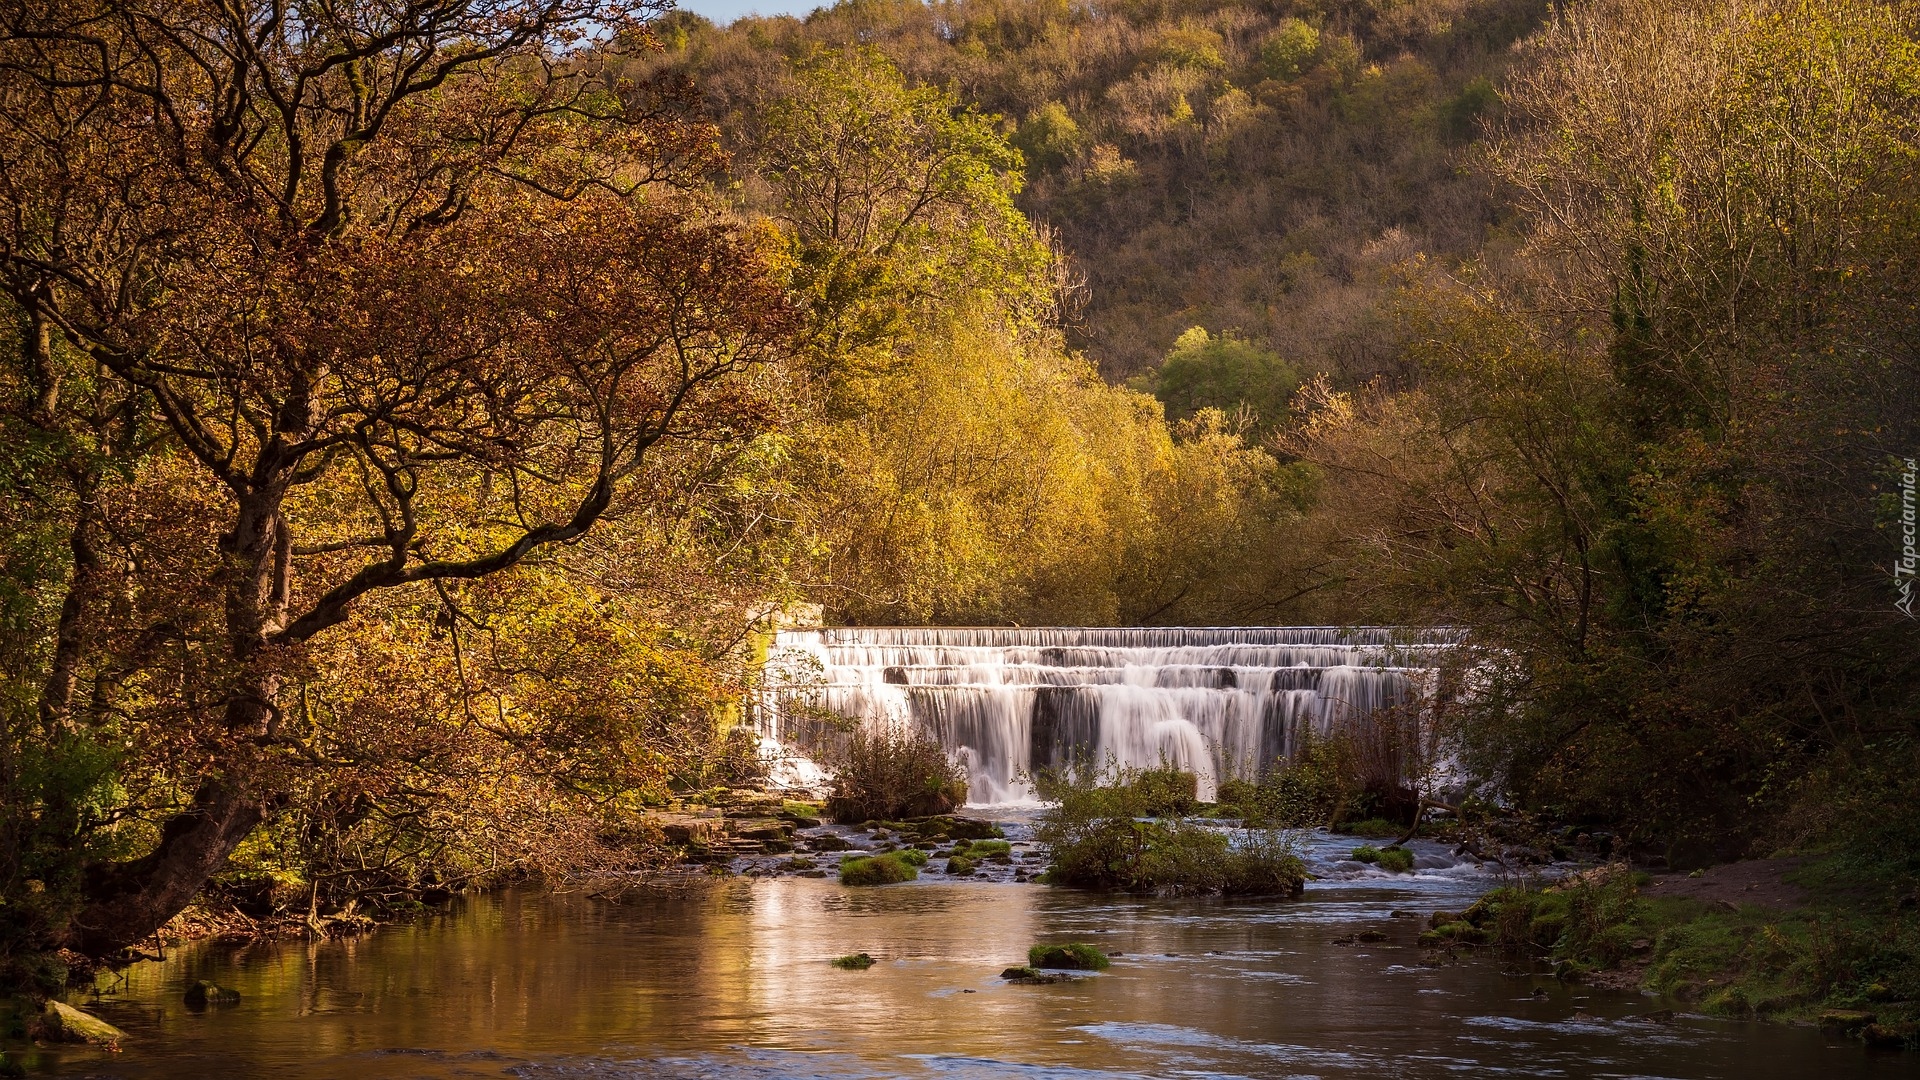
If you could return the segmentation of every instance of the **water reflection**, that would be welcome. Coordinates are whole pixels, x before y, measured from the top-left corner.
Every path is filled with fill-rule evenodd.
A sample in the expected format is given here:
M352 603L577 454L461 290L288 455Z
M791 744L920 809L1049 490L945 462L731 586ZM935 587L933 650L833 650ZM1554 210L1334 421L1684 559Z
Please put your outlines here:
M1827 1042L1809 1030L1708 1021L1648 1022L1649 1000L1502 975L1496 963L1422 967L1412 920L1387 917L1392 907L1454 904L1471 888L1466 882L1323 881L1301 903L1118 899L1004 884L936 883L853 891L823 880L736 882L686 896L612 904L585 896L511 892L473 899L453 914L352 942L189 950L133 970L121 990L94 1006L133 1036L121 1056L72 1049L44 1056L58 1074L140 1079L215 1076L335 1077L712 1078L803 1077L1446 1076L1459 1075L1745 1077L1907 1074L1909 1062ZM996 976L1038 939L1088 938L1121 955L1110 972L1066 986L1008 986ZM203 977L241 990L240 1006L194 1014L181 1003L184 986ZM1387 931L1387 942L1341 947L1331 937L1366 925ZM836 971L828 959L862 950L881 960L867 972Z

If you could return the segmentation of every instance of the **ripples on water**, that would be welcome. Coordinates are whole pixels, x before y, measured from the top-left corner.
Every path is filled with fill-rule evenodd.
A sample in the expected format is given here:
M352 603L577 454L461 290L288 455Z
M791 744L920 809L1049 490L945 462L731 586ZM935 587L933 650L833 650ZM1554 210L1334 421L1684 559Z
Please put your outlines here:
M1300 902L1128 899L1001 883L936 881L856 891L818 880L735 881L695 895L610 904L581 896L518 891L472 898L450 914L349 942L190 948L132 970L121 991L91 1006L132 1035L122 1055L68 1048L42 1057L57 1075L131 1079L217 1076L356 1079L518 1077L524 1080L745 1080L803 1078L1450 1077L1468 1076L1777 1077L1912 1075L1912 1063L1798 1029L1689 1018L1662 1024L1642 1018L1660 1002L1501 973L1497 960L1427 968L1413 942L1420 920L1389 917L1392 910L1458 909L1493 880L1426 844L1417 874L1394 876L1343 859L1356 840L1318 836L1309 848L1319 879ZM1119 955L1111 971L1065 986L1008 986L996 976L1037 940L1090 940ZM186 984L205 977L241 990L241 1005L193 1014L180 1000ZM869 972L839 972L827 960L860 950L881 959ZM1367 927L1387 932L1389 941L1341 947L1331 940Z

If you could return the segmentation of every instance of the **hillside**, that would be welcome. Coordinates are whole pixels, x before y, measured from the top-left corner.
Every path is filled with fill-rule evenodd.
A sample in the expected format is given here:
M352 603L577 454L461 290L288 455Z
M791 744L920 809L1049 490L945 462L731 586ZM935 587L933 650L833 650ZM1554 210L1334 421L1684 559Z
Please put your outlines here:
M1465 168L1480 122L1497 104L1494 83L1518 40L1539 25L1548 6L1540 0L1318 0L1073 5L1056 0L969 0L933 4L852 0L806 18L752 18L721 29L685 12L670 16L661 34L667 52L658 65L691 77L729 142L750 203L759 113L784 90L787 60L817 47L864 45L880 50L913 81L945 85L998 121L1025 155L1028 181L1019 205L1055 235L1079 287L1068 336L1116 380L1145 372L1191 327L1235 333L1274 350L1296 369L1354 383L1393 367L1403 342L1386 306L1401 267L1422 253L1443 267L1478 252L1501 218L1492 187Z

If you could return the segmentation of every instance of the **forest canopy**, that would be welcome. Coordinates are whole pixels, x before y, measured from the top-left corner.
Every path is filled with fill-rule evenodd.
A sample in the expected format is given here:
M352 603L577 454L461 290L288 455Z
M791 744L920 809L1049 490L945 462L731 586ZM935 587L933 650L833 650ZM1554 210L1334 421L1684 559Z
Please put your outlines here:
M1907 2L1359 0L1072 5L1050 0L850 0L806 17L710 22L625 0L286 7L149 0L0 1L0 655L0 957L12 981L58 982L50 956L122 957L206 888L260 890L314 918L469 881L648 868L662 851L638 813L680 793L754 780L759 762L740 711L777 613L812 602L835 624L1398 623L1462 627L1475 688L1448 722L1488 802L1608 828L1678 864L1815 843L1915 845L1876 809L1920 796L1920 625L1894 605L1901 476L1920 449L1913 229L1920 220L1920 12Z

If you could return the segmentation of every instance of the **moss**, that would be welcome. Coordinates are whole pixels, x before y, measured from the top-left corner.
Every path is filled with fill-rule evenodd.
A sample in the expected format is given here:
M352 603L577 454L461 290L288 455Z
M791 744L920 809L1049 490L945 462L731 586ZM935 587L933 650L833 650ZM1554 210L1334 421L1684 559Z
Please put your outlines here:
M1002 839L1005 835L1004 830L996 824L984 820L960 817L942 817L930 820L938 821L940 833L958 840Z
M1036 968L1058 968L1080 970L1103 970L1110 966L1110 960L1102 951L1093 946L1082 943L1031 946L1029 952L1029 964Z
M99 1019L56 1000L48 1000L35 1020L31 1034L35 1039L53 1042L81 1042L116 1048L120 1041L126 1038L125 1032Z
M875 962L874 957L864 952L846 955L835 958L831 961L832 966L845 970L865 970L873 966Z
M854 886L881 885L915 880L918 876L917 866L925 863L925 853L911 849L882 855L849 857L840 864L839 877L842 884ZM910 855L920 855L920 862L916 863L910 860Z
M1011 861L1011 843L1003 839L962 839L953 845L952 854L963 857L975 863L991 860L1004 863Z
M1396 847L1389 847L1378 852L1377 862L1381 869L1396 873L1410 872L1413 868L1414 860L1412 852L1404 848Z
M1377 817L1352 822L1338 825L1337 831L1344 834L1372 838L1381 838L1398 837L1407 831L1405 826Z
M949 875L962 876L971 874L975 868L975 863L963 856L953 856L947 861L945 869Z
M1380 861L1381 850L1371 845L1363 845L1353 849L1350 856L1353 860L1367 864L1376 864Z

